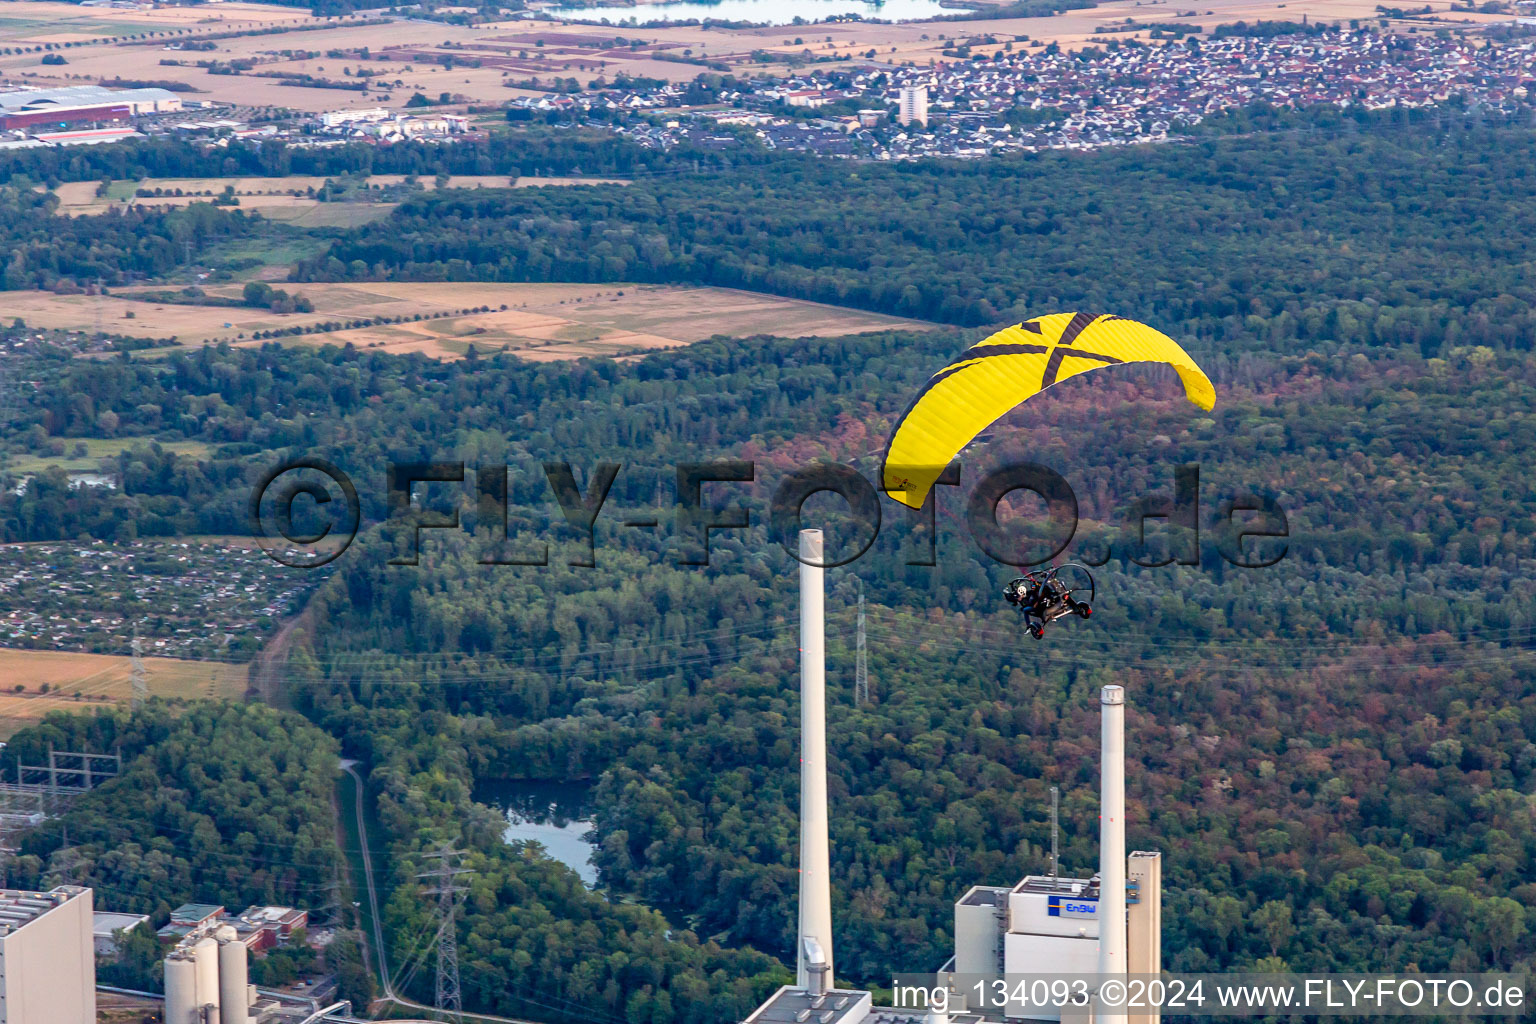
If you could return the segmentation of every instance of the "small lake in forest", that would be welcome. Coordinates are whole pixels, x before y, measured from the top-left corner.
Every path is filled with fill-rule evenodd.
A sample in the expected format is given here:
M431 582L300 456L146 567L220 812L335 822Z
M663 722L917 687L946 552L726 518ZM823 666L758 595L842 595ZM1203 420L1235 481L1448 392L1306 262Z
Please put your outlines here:
M503 837L508 842L533 840L542 844L548 854L576 871L588 887L596 886L597 875L592 860L594 845L587 837L593 826L590 786L585 783L532 782L520 780L487 780L477 784L473 796L476 801L496 807L502 812L507 822Z

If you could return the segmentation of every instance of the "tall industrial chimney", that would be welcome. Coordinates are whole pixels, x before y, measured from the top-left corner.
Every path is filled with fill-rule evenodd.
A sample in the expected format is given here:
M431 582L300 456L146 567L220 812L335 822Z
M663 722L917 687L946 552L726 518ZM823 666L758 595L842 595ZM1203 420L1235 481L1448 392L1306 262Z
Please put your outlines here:
M1098 971L1102 975L1125 975L1127 971L1126 860L1124 772L1124 689L1118 685L1107 685L1102 688L1101 807L1099 926L1100 941ZM1125 1012L1112 1010L1095 1017L1099 1024L1125 1024Z
M802 730L801 825L797 987L811 989L813 966L831 988L833 965L829 855L825 712L825 668L823 535L821 530L802 530L799 536ZM814 940L824 959L824 965L811 965L807 958L808 940Z

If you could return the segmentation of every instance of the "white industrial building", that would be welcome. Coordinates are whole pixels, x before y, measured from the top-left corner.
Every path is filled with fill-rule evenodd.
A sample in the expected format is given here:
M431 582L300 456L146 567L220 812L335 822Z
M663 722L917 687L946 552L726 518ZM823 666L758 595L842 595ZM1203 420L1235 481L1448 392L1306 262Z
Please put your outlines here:
M1088 879L1030 875L1012 887L975 886L966 892L955 908L955 975L1153 975L1161 973L1161 853L1125 851L1124 744L1124 689L1112 684L1101 691L1101 763L1100 872ZM1003 1018L1060 1021L1063 1015L1014 1005L999 1008ZM1104 1016L1103 1020L1130 1024L1152 1024L1157 1015L1122 1014ZM964 980L953 986L958 993L972 987ZM989 1007L989 1017L999 1012Z
M248 948L231 925L220 925L209 930L195 932L185 937L164 960L165 1009L164 1024L248 1024L256 993L248 980Z
M393 112L385 108L366 108L362 109L346 109L323 112L317 116L321 124L328 129L348 124L387 120L393 116Z
M155 113L175 112L182 109L182 100L177 94L166 89L153 87L120 89L94 85L81 85L56 88L18 90L0 93L0 114L53 113L82 109L126 105L133 116Z
M0 889L0 1024L96 1024L92 889L62 885L46 893Z
M1063 1013L1043 1012L1044 1008L969 1006L966 998L978 975L1153 975L1161 973L1161 853L1125 851L1124 732L1125 693L1117 684L1101 690L1100 871L1091 878L1056 877L1050 876L1028 876L1014 886L974 886L961 897L955 908L955 957L936 977L949 991L943 1007L876 1007L869 992L834 987L826 777L822 531L806 530L800 534L801 766L801 829L796 982L779 988L742 1024L917 1024L924 1019L960 1024L1029 1019L1099 1024L1156 1024L1157 1014L1098 1013L1091 1006L1065 1007Z

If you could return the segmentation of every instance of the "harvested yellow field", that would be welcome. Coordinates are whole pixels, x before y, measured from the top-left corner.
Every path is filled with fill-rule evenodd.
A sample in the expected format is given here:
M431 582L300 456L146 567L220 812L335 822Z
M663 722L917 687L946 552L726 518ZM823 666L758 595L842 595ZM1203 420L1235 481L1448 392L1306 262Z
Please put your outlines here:
M616 356L683 346L717 336L740 337L769 334L784 336L836 336L890 328L927 328L927 323L844 308L732 289L620 285L449 285L392 283L385 285L334 285L322 287L379 289L395 300L423 309L452 295L451 301L494 305L492 312L354 329L300 338L300 343L348 342L359 347L379 348L394 352L419 352L447 360L465 355L472 344L479 352L508 350L527 360L554 361L596 356Z
M254 308L183 305L136 300L130 293L103 296L5 292L5 313L41 327L111 331L147 337L174 338L182 345L221 340L242 344L263 344L252 334L294 326L349 320L423 316L417 320L281 338L285 344L348 344L400 353L417 352L448 360L464 356L471 345L482 352L506 349L531 360L559 360L678 347L716 336L836 336L885 329L927 329L932 324L846 308L729 289L647 285L423 283L383 282L294 284L278 282L276 286L311 299L315 313L280 314ZM209 294L233 297L240 293L239 285L208 288ZM489 306L487 312L460 312Z
M80 710L105 703L127 703L131 689L130 658L122 656L0 648L0 738L7 737L53 710ZM146 679L151 696L170 699L239 698L247 687L248 667L244 665L145 657Z
M228 2L216 6L162 6L147 10L83 7L76 3L24 0L5 4L0 9L0 45L100 40L149 32L191 30L195 33L238 30L312 21L312 15L305 9L253 3Z

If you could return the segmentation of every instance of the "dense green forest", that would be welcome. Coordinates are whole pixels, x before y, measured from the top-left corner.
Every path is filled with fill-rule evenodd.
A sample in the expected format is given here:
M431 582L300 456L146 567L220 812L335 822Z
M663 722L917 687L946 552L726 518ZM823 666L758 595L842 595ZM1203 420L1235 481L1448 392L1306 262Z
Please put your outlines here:
M51 714L42 724L24 729L7 746L6 779L14 781L14 764L47 764L47 748L122 752L122 774L74 800L67 812L28 837L9 871L27 885L86 884L101 890L100 901L120 910L163 916L190 899L242 908L254 903L320 906L337 900L339 854L331 806L337 755L336 741L300 717L260 706L202 704L180 715L158 705L140 712L105 711L90 715Z
M1063 787L1066 870L1091 872L1097 836L1095 687L1114 680L1129 689L1131 846L1165 851L1165 955L1170 969L1481 970L1525 964L1536 951L1536 839L1528 796L1536 782L1532 483L1523 466L1536 426L1528 256L1536 134L1424 124L1348 135L1219 136L1191 145L954 165L874 166L800 161L640 180L626 190L434 193L342 238L296 277L674 280L729 284L933 317L950 328L830 339L716 340L623 363L529 364L489 353L450 364L337 348L224 348L85 361L41 356L7 439L30 449L56 437L142 438L119 462L121 491L92 494L54 478L0 498L4 539L241 531L250 482L285 454L322 454L354 475L369 524L312 600L280 683L296 710L270 751L231 744L250 779L287 767L308 780L337 749L365 764L377 806L393 960L408 963L430 938L429 907L413 879L436 842L459 842L474 873L459 933L468 1006L544 1020L734 1020L783 975L792 948L797 760L793 562L766 530L768 498L790 469L820 459L852 464L870 476L889 428L925 377L1002 318L1060 308L1107 309L1148 319L1178 337L1217 383L1212 414L1186 404L1171 373L1126 369L1074 378L1005 420L964 464L960 489L941 488L935 566L912 566L913 526L891 503L869 555L829 575L832 825L839 969L859 984L938 966L951 953L952 902L968 887L1045 869L1049 786ZM1073 484L1084 520L1071 555L1103 559L1095 617L1029 642L997 595L1014 570L982 556L963 527L964 496L989 466L1024 459L1052 466ZM589 780L597 800L599 892L530 848L503 844L499 816L471 798L477 780ZM462 530L426 532L420 566L388 565L399 533L386 519L385 467L391 459L511 466L511 542L469 483L430 486L424 503L461 512ZM174 780L213 770L187 741L239 713L270 738L275 712L209 709L178 718L55 720L17 744L114 739ZM722 457L754 460L753 483L713 486L710 499L749 507L751 528L714 533L708 567L681 567L673 523L677 462ZM1150 567L1126 524L1139 498L1169 493L1178 464L1201 467L1200 565ZM1273 495L1290 522L1285 558L1267 569L1236 570L1215 553L1221 501L1252 490ZM567 566L583 547L553 503L539 463L568 459L583 483L600 460L624 462L596 531L596 568ZM247 879L190 856L182 877L206 896L331 882L294 843ZM27 870L126 879L85 823L29 839ZM852 702L851 606L860 583L870 602L871 705ZM105 822L163 804L159 780L135 771L99 793ZM245 828L235 785L210 785L197 813L229 843ZM549 541L551 566L487 566L496 550ZM311 820L313 800L303 788L266 811L295 826ZM851 542L831 500L814 500L806 517ZM659 513L654 537L615 525L634 509ZM209 454L177 457L154 441L202 440ZM1186 539L1154 529L1154 547Z
M575 190L444 192L418 196L297 268L297 279L678 281L742 287L966 325L990 324L1060 308L1107 309L1147 317L1223 349L1322 340L1368 345L1414 342L1430 355L1443 343L1455 344L1470 320L1487 321L1482 337L1528 348L1536 334L1528 318L1530 288L1520 255L1530 234L1536 137L1524 129L1407 127L1386 122L1351 135L1279 135L1078 154L1056 153L954 164L928 160L858 167L812 158L784 158L724 175L660 177L625 186ZM1340 301L1364 304L1345 320Z
M997 459L1027 455L1059 468L1076 486L1089 523L1113 522L1136 496L1171 488L1171 465L1197 461L1210 504L1226 488L1261 484L1278 490L1292 521L1292 556L1268 571L1107 566L1100 613L1081 635L1027 647L993 597L1008 569L989 565L947 517L934 569L904 568L896 535L850 569L872 590L875 708L848 708L847 580L836 590L835 831L845 971L860 979L944 959L951 901L967 885L1040 869L1046 785L1058 781L1068 792L1068 866L1091 864L1094 820L1092 688L1111 677L1132 687L1139 842L1170 850L1171 962L1190 968L1252 964L1271 944L1248 911L1275 900L1298 908L1282 953L1294 966L1491 965L1528 940L1517 914L1500 949L1450 940L1465 919L1508 920L1530 857L1523 799L1536 754L1523 738L1532 698L1519 670L1533 611L1521 567L1533 543L1526 482L1500 467L1520 454L1536 367L1526 353L1469 350L1426 361L1411 347L1388 352L1213 360L1223 400L1209 420L1185 406L1169 380L1084 377L1012 420ZM665 543L642 544L599 529L599 570L496 570L475 564L486 538L432 537L419 570L384 565L390 546L370 533L311 608L325 628L289 663L289 684L303 708L374 769L383 819L400 845L398 934L423 926L408 887L413 851L444 837L471 841L490 879L503 859L491 819L468 800L476 777L598 778L604 883L688 915L700 933L787 954L793 881L793 609L775 589L794 567L757 527L741 539L717 538L710 570L678 570ZM939 338L893 335L831 341L715 343L620 366L538 367L493 360L447 366L338 351L290 358L292 371L315 380L328 359L384 399L349 417L321 410L338 392L290 393L257 352L205 351L170 363L194 396L218 378L229 401L311 402L324 450L367 436L356 457L459 454L474 462L565 457L584 469L603 456L634 460L609 499L621 508L648 504L670 458L726 453L759 458L763 486L739 491L758 510L784 468L808 458L863 459L921 375L944 358ZM513 445L484 427L522 407L560 430ZM563 869L536 861L566 889L535 901L555 921L590 898ZM104 399L146 367L124 362L82 368ZM588 999L572 972L590 956L574 949L544 997ZM507 901L485 899L465 934L501 935ZM514 478L529 523L549 498L531 481ZM505 964L516 941L487 938L486 964ZM531 1013L524 1000L488 992L484 1007ZM1380 911L1376 891L1416 896ZM597 394L607 398L605 421L589 415ZM519 919L525 942L546 926ZM465 525L479 526L466 493Z

